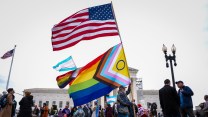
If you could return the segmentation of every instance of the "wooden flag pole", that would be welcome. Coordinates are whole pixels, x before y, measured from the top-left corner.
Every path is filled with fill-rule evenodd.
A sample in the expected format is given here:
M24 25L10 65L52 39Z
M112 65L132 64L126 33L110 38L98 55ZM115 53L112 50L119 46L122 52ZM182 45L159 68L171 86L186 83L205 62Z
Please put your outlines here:
M126 59L125 51L122 40L119 29L117 21L114 10L113 3L111 0L112 11L116 24L119 36L121 43L123 47L124 52L124 56ZM131 84L131 90L130 91L132 99L133 101L133 96L132 89L133 91L132 85L134 84ZM134 117L136 117L134 105L133 104ZM131 78L129 72L128 71L128 75L131 80ZM128 65L126 61L127 67ZM129 71L129 68L128 69ZM132 83L132 80L131 81Z
M6 91L8 89L10 77L13 63L14 56L16 47L16 46L15 44L13 51L11 63L9 73L7 82L6 87Z

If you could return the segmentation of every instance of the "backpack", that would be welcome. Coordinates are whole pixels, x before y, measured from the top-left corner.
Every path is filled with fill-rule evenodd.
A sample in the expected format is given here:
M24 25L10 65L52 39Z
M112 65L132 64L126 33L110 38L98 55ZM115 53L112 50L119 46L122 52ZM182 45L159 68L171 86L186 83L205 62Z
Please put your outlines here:
M3 95L0 99L0 107L3 108L6 106L7 102L7 95Z

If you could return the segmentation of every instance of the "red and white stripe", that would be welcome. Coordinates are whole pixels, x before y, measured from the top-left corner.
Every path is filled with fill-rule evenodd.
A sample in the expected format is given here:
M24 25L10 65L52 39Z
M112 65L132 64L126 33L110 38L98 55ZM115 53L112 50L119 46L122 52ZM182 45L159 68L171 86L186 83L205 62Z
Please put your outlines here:
M89 40L94 39L100 37L109 36L113 36L118 35L118 31L116 25L115 20L89 20L89 16L88 9L85 9L78 12L67 18L58 24L53 27L52 32L52 42L53 50L56 51L60 50L73 46L82 40Z

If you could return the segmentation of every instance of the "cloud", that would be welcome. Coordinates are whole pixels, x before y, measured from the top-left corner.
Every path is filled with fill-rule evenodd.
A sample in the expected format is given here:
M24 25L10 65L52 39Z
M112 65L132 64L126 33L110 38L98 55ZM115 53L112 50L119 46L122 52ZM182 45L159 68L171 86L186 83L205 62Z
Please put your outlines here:
M0 75L0 80L1 86L0 84L0 89L4 89L6 85L6 81L4 76Z

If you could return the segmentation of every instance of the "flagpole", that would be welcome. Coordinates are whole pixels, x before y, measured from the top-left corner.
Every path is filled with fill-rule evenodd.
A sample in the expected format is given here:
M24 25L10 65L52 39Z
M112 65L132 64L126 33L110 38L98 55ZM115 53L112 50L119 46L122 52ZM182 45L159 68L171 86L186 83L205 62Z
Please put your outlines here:
M73 57L71 57L74 64L76 68L75 72L76 72L78 68L77 67L73 59ZM69 87L70 89L70 85L69 83Z
M122 39L120 33L118 25L115 14L112 1L111 2L112 10L115 20L118 31L119 36L121 44L123 45ZM126 59L125 50L125 49L123 49L124 51L124 56ZM128 73L129 78L130 76L129 71ZM124 46L122 47L124 48ZM128 65L127 64L127 66L128 66Z
M113 6L113 2L111 1L112 12L115 20L118 31L119 36L121 44L122 44L124 53L124 57L126 58L125 51L122 40L119 29L117 21L115 14L114 7ZM133 95L132 91L133 89L131 85L131 91L130 89L132 99L133 101ZM136 117L134 105L133 104L134 117ZM128 71L128 75L131 80L131 78L129 72ZM131 83L132 86L134 84ZM132 79L131 82L133 81ZM127 62L125 63L127 64ZM127 66L128 66L129 65L127 65ZM129 71L129 68L128 69Z
M112 12L115 20L116 26L118 30L119 37L121 42L122 43L123 43L121 37L118 25L117 21L114 10L113 4L112 0L111 2ZM122 44L122 45L123 45L124 44Z
M16 47L16 46L15 44L13 51L11 63L9 73L7 82L6 87L6 91L8 89L10 77L13 63L14 56Z

